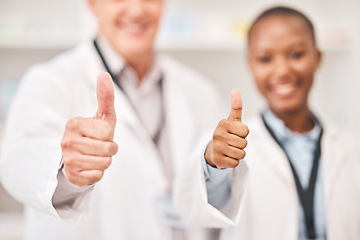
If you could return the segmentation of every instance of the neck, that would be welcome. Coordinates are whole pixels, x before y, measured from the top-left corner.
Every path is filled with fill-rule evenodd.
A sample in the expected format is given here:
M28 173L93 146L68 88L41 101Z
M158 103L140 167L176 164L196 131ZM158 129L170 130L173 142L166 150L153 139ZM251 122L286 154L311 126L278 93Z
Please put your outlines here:
M140 85L145 75L149 70L151 66L152 59L152 55L151 53L149 54L143 55L139 57L131 59L128 59L127 62L134 70L137 76L137 80L138 85Z
M315 125L314 121L310 114L310 112L308 108L304 108L303 110L294 112L286 113L278 113L274 112L274 114L284 122L285 126L293 132L303 133L306 132L310 131Z

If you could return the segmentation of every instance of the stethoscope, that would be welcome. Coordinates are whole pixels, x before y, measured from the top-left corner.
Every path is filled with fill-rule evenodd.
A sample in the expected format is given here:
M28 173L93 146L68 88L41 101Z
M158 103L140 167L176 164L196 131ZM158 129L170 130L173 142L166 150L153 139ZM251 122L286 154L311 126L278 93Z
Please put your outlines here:
M262 119L265 126L268 131L273 138L283 150L287 158L291 168L295 181L296 187L305 217L305 221L307 233L307 237L310 239L316 239L316 233L314 217L314 199L315 187L321 154L321 141L323 132L323 128L321 126L320 122L313 116L314 121L318 123L320 127L320 133L316 144L316 148L313 157L313 165L311 171L310 180L309 185L307 189L303 189L301 184L300 179L294 167L291 162L290 157L286 151L283 145L276 136L273 130L267 122L263 114L262 115Z
M103 64L106 70L111 76L113 80L113 81L120 90L126 97L127 99L142 125L145 126L145 125L138 112L137 112L133 102L130 99L122 87L119 80L122 74L124 69L122 69L118 77L117 75L113 74L104 58L104 57L97 43L96 38L93 43L97 52L100 57ZM159 123L156 132L155 130L155 134L151 134L148 129L144 127L155 144L158 147L159 142L165 122L164 104L163 97L163 74L161 74L161 76L158 82L161 96L161 114Z

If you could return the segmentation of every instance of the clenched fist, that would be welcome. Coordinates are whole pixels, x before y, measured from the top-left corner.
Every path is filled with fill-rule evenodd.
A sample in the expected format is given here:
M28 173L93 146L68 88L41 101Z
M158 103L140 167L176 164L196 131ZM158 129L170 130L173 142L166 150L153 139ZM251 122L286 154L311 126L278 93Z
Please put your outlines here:
M111 77L108 73L100 73L97 80L97 95L98 109L94 118L83 118L79 117L71 119L67 122L64 135L61 144L65 175L68 181L78 186L83 186L95 183L102 179L104 172L110 165L112 161L112 156L116 154L118 150L118 146L113 140L116 122L116 115L114 105L114 89Z
M248 127L242 123L242 101L240 93L236 90L233 89L231 99L231 111L229 117L220 121L214 132L212 140L208 145L205 154L205 158L208 164L215 167L220 168L235 168L239 163L240 159L244 158L246 154L244 150L247 144L246 138L249 132Z

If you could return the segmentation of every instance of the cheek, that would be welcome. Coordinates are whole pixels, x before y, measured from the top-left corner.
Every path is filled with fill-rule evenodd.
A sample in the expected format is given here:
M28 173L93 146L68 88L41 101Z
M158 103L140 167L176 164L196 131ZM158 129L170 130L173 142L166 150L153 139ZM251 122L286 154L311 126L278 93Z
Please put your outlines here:
M122 11L120 10L116 7L110 5L102 7L105 9L103 9L100 21L100 24L102 24L102 28L110 30L116 28L119 17L120 16L122 15Z
M159 19L161 17L162 13L162 8L163 10L162 4L158 3L156 4L152 4L154 5L149 6L149 8L148 8L154 18Z
M302 61L299 61L294 64L294 70L295 68L297 72L303 79L308 80L312 79L316 71L317 67L316 61L310 58L307 58Z
M155 30L156 29L158 28L162 13L162 9L158 7L152 7L154 8L150 9L149 10L148 16L150 16L152 24L152 26Z
M310 91L313 82L315 71L316 73L316 69L315 64L307 62L309 63L304 63L298 66L297 71L297 72L299 76L302 80L301 83L304 85L303 90L307 92Z
M264 95L265 95L269 78L270 78L270 75L268 67L259 65L260 64L252 64L251 71L256 84L260 92Z

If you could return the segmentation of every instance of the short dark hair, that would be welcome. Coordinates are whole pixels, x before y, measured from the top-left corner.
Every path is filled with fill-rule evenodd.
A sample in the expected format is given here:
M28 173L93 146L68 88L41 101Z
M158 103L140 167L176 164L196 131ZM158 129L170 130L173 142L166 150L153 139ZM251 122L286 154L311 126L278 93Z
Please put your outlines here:
M280 15L287 16L292 16L297 17L303 20L308 28L310 32L315 46L317 45L316 42L315 32L313 24L309 18L306 15L299 11L295 9L289 7L283 6L277 6L268 9L264 11L254 20L249 29L248 34L248 42L249 40L252 32L257 23L266 18L272 16Z

